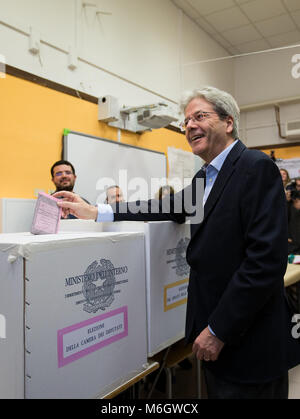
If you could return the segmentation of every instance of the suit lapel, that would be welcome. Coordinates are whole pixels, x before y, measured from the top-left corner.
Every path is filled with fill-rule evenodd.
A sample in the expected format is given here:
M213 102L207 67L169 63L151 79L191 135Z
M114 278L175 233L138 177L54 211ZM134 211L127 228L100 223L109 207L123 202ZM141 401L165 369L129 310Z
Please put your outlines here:
M240 156L242 152L246 149L245 145L239 140L238 142L232 149L225 160L215 182L206 202L204 208L204 217L202 223L198 225L194 225L191 232L193 236L198 229L203 223L207 219L219 198L223 190L235 169L235 165L236 161Z

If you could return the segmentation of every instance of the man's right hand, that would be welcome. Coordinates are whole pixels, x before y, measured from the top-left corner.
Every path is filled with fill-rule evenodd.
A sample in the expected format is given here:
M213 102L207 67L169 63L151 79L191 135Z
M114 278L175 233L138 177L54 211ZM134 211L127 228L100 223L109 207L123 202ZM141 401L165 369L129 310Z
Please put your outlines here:
M69 214L73 215L78 218L83 219L89 219L96 220L98 215L98 211L97 207L86 203L80 196L72 192L64 191L53 193L53 197L58 198L64 198L57 202L57 205L62 208L63 215L62 213L63 218L67 218Z

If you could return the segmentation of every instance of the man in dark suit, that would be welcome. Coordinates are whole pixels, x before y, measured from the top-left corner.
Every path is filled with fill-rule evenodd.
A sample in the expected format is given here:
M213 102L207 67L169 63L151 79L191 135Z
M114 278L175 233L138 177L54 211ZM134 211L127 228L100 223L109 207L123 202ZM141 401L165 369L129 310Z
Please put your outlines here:
M203 198L204 210L203 220L191 221L191 238L187 251L187 260L191 268L186 319L186 340L193 342L193 351L203 364L209 398L288 398L288 370L300 362L300 342L292 337L292 314L285 300L283 279L287 264L287 224L286 203L279 170L268 156L258 151L248 150L238 138L239 110L234 98L228 93L208 87L191 93L182 102L185 119L182 125L193 153L205 160L206 185ZM174 209L177 193L171 200L170 211L165 212L160 200L158 214L149 213L153 201L139 203L140 210L133 214L128 203L114 205L110 211L85 205L78 197L67 193L65 196L70 202L58 204L80 218L89 218L106 221L109 211L113 220L148 220L169 219L183 223L187 214L184 208L178 213ZM204 170L200 170L192 180L192 193L197 192L197 179L204 176Z

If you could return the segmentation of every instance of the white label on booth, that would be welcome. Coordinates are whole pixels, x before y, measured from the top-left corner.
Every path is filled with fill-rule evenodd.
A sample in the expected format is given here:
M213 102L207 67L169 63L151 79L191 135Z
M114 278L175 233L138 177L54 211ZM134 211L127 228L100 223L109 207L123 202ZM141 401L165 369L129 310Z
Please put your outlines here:
M175 283L170 284L164 287L164 311L166 311L174 308L183 304L186 304L187 300L188 286L188 279L184 279Z
M101 348L121 339L128 336L128 310L127 305L123 307L115 310L62 329L57 331L58 347L58 368L62 367Z

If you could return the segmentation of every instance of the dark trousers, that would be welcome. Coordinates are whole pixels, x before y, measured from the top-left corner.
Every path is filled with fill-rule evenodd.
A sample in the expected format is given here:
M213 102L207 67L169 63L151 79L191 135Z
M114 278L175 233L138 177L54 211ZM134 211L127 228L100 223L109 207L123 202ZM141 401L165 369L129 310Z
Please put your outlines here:
M288 399L288 372L281 377L273 381L266 383L248 384L227 382L212 374L206 367L203 368L207 391L208 399Z

